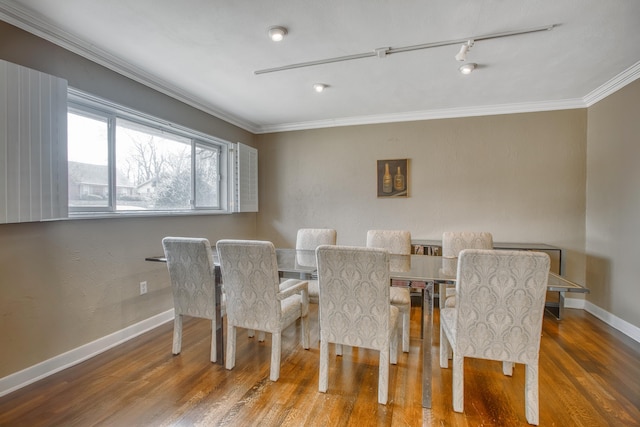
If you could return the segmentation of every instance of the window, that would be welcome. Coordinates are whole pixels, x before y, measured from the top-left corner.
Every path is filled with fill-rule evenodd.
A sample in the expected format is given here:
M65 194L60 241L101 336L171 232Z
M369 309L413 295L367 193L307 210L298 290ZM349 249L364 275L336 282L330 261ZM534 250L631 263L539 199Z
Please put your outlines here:
M68 180L69 210L71 215L85 215L93 213L167 213L200 211L217 212L228 212L232 204L228 199L230 182L226 177L232 169L232 144L209 136L95 99L70 89L68 115Z

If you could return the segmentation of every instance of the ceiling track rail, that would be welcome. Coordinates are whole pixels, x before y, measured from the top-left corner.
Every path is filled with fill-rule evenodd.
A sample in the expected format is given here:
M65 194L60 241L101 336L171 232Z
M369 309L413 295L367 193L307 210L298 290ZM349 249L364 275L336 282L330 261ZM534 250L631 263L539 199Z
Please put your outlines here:
M312 61L298 63L277 67L264 69L255 71L254 74L259 75L301 68L334 63L373 57L377 57L381 58L392 54L432 48L459 44L468 42L470 39L475 42L480 41L514 36L552 30L559 24L553 24L544 26L520 30L511 31L468 37L460 39L427 43L395 48L389 47L377 48L370 52L343 56Z

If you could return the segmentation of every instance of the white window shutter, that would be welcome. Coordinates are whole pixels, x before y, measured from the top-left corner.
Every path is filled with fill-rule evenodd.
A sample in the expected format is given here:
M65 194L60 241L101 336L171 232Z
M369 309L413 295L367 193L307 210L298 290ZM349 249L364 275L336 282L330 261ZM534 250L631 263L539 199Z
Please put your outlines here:
M68 211L67 141L67 81L62 79L1 60L0 62L0 223L32 222L67 217Z
M258 152L255 148L239 143L236 144L235 167L235 212L258 212Z

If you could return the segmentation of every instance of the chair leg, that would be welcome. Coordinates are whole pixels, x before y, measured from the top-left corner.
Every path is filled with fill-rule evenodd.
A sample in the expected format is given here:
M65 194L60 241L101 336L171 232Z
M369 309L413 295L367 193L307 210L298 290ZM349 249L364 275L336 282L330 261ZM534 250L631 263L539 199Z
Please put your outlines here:
M442 324L440 326L440 368L448 368L449 355L452 351L451 346L448 340Z
M320 358L319 381L319 392L326 392L328 388L328 369L329 349L329 345L327 340L321 338L320 349Z
M378 395L378 402L381 404L386 404L388 399L389 366L389 346L380 350L379 363Z
M453 363L452 384L453 410L456 412L463 412L464 402L464 358L457 355L454 351L453 358Z
M217 323L214 315L212 322L212 327L211 346L211 350L210 359L212 363L216 363L217 361Z
M255 335L255 330L251 329L248 329L247 331L247 335L249 338L253 338Z
M526 418L529 424L538 425L539 421L539 402L538 379L538 366L536 361L536 364L526 364L525 369L525 408Z
M342 344L335 344L336 354L338 356L342 356L343 354L343 348Z
M398 332L397 328L393 328L392 334L390 338L390 363L396 365L398 362Z
M410 305L409 308L402 313L402 348L403 352L408 353L410 350Z
M183 319L181 314L176 314L174 318L173 341L172 354L176 355L180 353L181 351L182 326L182 321Z
M281 350L281 332L273 332L272 335L271 363L270 372L270 381L277 381L279 377L280 368Z
M301 317L301 326L302 340L302 344L303 348L308 350L310 347L310 336L309 319L308 315L304 315L306 316Z
M513 362L503 361L503 374L507 376L512 376L513 370Z
M264 342L266 337L266 333L263 331L258 331L258 341L260 342Z
M226 365L226 369L231 370L235 365L235 360L236 338L236 327L229 322L227 322L227 352L225 360Z

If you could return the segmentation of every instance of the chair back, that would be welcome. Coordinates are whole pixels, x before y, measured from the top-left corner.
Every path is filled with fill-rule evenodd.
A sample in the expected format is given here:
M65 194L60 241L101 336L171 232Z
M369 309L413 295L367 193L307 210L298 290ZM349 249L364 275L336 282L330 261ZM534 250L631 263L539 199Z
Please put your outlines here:
M445 275L455 276L457 270L458 256L460 252L465 249L493 249L493 241L492 234L488 232L475 232L464 231L460 232L444 232L442 239L442 260L443 264L442 269Z
M215 315L216 298L215 293L215 273L212 253L209 241L204 238L170 237L164 237L162 242L170 277L174 303L175 315L185 315L202 318L213 319Z
M267 241L243 240L219 240L216 245L219 259L226 299L226 314L230 323L247 329L268 330L275 329L280 323L281 309L277 294L279 290L279 280L276 254L274 245Z
M539 351L544 307L550 263L549 255L541 252L467 249L460 252L458 267L456 289L457 298L456 307L456 349L463 356L528 364L537 363Z
M390 271L397 272L410 271L411 262L411 232L402 230L368 230L367 237L366 246L370 248L380 248L388 250L390 257Z
M309 267L316 266L316 256L315 251L318 246L323 245L336 245L337 233L335 229L304 228L297 231L296 249L299 250L296 254L296 261L299 265Z
M389 345L390 310L389 253L385 249L342 246L322 245L316 251L317 255L319 286L320 331L323 338L334 343L380 350Z

